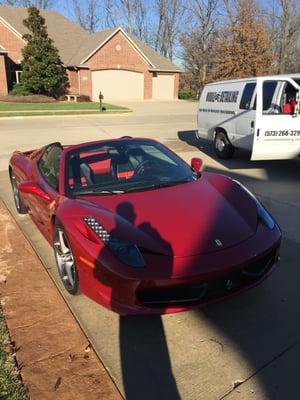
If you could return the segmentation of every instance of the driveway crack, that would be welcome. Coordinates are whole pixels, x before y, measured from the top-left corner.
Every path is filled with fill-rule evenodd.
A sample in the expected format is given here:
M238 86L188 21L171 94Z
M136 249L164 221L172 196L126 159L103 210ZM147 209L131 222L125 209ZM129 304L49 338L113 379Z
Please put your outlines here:
M225 394L218 398L218 400L222 400L226 398L228 396L234 391L238 388L239 388L266 368L284 355L289 351L296 347L300 344L300 339L298 339L272 358L272 359L264 364L243 381L239 382L239 384L234 384L232 388L227 392Z

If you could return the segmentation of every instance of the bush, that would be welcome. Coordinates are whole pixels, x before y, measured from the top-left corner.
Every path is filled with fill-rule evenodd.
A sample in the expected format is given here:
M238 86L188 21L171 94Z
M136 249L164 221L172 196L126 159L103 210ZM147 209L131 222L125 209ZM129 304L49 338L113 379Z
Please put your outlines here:
M179 99L195 99L197 98L197 94L194 90L190 89L180 89L179 92Z
M31 92L22 85L22 83L18 83L14 85L12 90L8 93L11 95L16 96L28 96L32 94Z
M80 95L79 99L78 97L78 102L91 102L91 100L89 96L85 95Z

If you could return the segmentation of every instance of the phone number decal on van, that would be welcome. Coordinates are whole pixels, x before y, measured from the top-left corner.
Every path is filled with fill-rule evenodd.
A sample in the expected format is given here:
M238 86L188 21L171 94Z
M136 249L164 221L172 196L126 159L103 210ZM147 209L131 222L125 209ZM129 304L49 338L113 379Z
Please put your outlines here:
M233 111L225 110L213 109L199 108L199 112L209 112L213 113L228 114L233 115L236 113Z
M282 137L295 136L300 136L300 130L267 130L264 135L270 137L277 137L284 136Z

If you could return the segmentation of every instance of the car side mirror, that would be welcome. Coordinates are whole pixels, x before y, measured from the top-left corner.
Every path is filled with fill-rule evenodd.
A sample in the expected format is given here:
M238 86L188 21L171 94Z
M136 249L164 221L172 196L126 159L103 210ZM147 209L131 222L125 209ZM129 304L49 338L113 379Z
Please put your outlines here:
M195 172L199 174L201 173L201 169L203 164L203 160L199 158L195 157L194 156L191 160L191 169Z
M51 198L39 185L34 182L28 181L24 182L22 182L18 187L20 193L25 193L35 195L41 198L42 199L50 202L52 200Z

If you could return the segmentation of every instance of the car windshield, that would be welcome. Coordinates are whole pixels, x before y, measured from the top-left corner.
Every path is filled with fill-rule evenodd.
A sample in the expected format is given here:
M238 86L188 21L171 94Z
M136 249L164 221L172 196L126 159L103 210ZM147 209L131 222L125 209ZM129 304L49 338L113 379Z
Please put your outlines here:
M101 195L118 194L128 192L133 192L171 186L182 183L189 182L198 178L197 174L193 172L189 166L173 153L164 146L158 143L148 140L121 139L120 141L107 142L103 144L95 144L71 150L67 153L66 162L66 191L71 195L85 195L92 194Z

